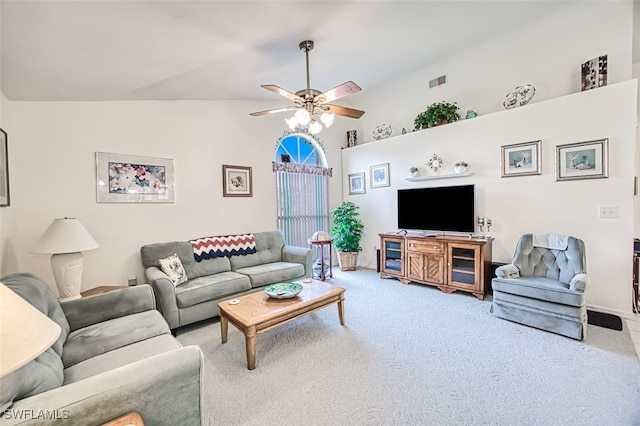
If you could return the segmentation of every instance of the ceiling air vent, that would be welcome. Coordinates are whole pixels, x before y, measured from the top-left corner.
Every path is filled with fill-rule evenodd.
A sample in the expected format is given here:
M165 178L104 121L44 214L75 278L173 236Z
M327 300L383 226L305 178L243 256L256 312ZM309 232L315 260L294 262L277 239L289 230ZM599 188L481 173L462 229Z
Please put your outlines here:
M436 78L429 81L429 89L443 85L447 83L447 77L446 75L442 75L442 76Z

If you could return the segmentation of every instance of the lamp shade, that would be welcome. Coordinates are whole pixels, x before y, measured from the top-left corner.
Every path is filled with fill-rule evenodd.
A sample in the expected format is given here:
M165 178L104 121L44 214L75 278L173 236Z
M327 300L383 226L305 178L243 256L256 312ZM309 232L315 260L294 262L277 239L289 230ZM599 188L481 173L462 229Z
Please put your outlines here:
M100 246L77 218L65 218L59 219L55 219L45 231L36 243L34 247L30 252L34 254L54 254L80 252L95 249Z
M61 332L60 326L2 283L0 283L0 378L23 366L40 355L57 340Z

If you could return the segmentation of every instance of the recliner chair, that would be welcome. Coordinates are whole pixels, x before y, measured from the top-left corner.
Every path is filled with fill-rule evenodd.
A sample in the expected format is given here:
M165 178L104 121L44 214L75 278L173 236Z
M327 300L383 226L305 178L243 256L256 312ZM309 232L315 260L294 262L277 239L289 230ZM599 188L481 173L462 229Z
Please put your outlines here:
M586 338L587 328L587 317L585 292L589 279L586 273L586 255L583 241L575 237L555 234L524 234L518 241L512 263L496 268L496 277L492 279L493 299L491 310L497 317L556 333L579 340Z

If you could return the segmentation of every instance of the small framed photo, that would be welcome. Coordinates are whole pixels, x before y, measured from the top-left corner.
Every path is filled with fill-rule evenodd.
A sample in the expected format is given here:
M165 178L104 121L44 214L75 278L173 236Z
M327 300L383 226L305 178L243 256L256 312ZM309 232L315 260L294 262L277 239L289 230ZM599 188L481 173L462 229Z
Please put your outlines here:
M601 139L584 142L560 145L556 145L556 181L584 179L608 178L608 139Z
M0 129L0 207L6 207L10 205L9 188L8 156L8 140L7 133Z
M501 177L525 176L530 175L541 175L541 140L501 146L501 158L502 170Z
M138 203L142 202L157 203L174 203L174 164L172 159L109 153L96 152L97 198L97 203Z
M365 178L365 174L363 171L362 173L348 174L349 184L349 195L358 194L364 194L366 191Z
M223 197L252 197L252 168L250 167L229 165L223 165Z
M390 186L389 169L389 163L382 164L376 165L369 167L370 175L370 188L383 187Z

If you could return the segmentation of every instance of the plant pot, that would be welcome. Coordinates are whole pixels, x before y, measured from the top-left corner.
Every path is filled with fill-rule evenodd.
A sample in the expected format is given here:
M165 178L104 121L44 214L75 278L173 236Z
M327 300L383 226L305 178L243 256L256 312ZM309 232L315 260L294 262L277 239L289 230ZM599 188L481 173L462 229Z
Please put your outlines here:
M418 177L420 176L420 172L418 171L414 171L416 172L410 172L412 178L413 177Z
M359 252L344 252L338 251L338 260L341 271L355 271L357 267L357 261Z
M454 171L459 174L464 173L466 171L467 167L463 166L455 166Z
M448 124L448 120L447 119L443 119L439 121L433 123L433 127L441 125Z

